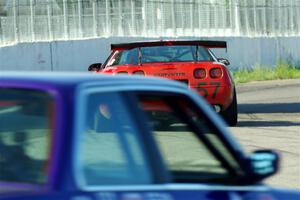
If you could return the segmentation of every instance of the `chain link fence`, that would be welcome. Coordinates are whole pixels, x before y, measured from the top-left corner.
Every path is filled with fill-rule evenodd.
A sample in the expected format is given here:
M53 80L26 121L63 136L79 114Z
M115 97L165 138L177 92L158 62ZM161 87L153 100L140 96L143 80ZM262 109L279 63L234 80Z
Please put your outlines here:
M119 36L166 37L195 36L247 36L251 37L262 36L296 36L300 35L300 0L0 0L0 46L24 42L47 41Z

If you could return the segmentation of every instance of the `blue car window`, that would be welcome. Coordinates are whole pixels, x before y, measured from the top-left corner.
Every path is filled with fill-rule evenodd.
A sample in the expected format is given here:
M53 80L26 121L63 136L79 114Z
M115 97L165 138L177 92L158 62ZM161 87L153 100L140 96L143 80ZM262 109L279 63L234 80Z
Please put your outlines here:
M86 110L87 108L87 114L85 117L85 128L83 136L80 140L81 145L80 152L80 158L79 162L81 166L81 171L83 174L85 186L114 185L143 184L150 183L152 180L144 155L140 140L138 134L131 117L125 105L122 100L122 96L115 93L102 93L98 94L92 94L88 96Z
M195 112L197 109L190 104L184 99L179 96L164 97L154 96L150 94L140 95L140 107L145 113L149 121L149 125L153 131L153 135L157 143L163 158L175 182L182 182L227 183L237 181L238 177L242 177L243 173L241 169L233 155L215 131L210 126L206 118Z
M54 106L54 101L49 94L40 91L21 89L9 89L1 88L0 91L0 181L10 182L42 184L47 182L48 176L47 168L49 164L50 147L50 140L53 127L52 126L54 119L54 114L53 110Z

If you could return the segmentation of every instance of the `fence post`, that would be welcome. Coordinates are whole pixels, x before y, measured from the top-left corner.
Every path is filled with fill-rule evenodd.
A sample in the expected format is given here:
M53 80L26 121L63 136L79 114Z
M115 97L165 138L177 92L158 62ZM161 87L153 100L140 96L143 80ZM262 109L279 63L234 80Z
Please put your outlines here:
M289 21L289 11L288 0L283 0L285 1L284 6L285 4L285 20L286 18L285 23L285 29L283 30L287 30L285 31L287 36L291 35L290 34L290 28L289 24L290 26Z
M227 33L226 29L227 31L227 25L226 27L227 21L227 10L228 6L226 2L222 3L220 5L222 15L220 16L222 16L222 20L220 21L222 21L222 25L221 26L223 30L222 29L221 36L223 35L223 36Z
M287 12L291 15L289 16L290 24L290 35L294 35L295 31L294 30L295 25L294 24L294 6L295 8L294 1L292 0L288 1L290 2L289 5L289 12Z
M192 0L190 3L190 22L191 20L190 24L191 30L191 35L195 36L193 35L195 35L194 26L194 14L195 0Z
M142 13L143 27L143 31L142 35L148 36L146 35L148 35L147 32L147 13L146 15L147 10L146 7L147 9L147 0L143 0L142 3Z
M132 0L130 1L131 5L131 25L132 29L131 27L132 30L130 31L132 36L135 35L137 35L136 30L136 19L135 4L135 0Z
M105 0L105 22L106 28L105 32L107 33L105 33L108 37L110 33L111 35L111 28L109 18L110 7L109 4L109 0Z
M219 14L218 9L219 11L218 7L218 3L217 2L213 4L211 4L213 7L212 11L213 10L214 12L214 21L213 19L214 23L214 27L213 27L215 31L214 32L215 35L213 36L217 36L218 35L219 27Z
M14 38L16 43L20 42L19 41L19 31L18 26L17 11L17 5L16 1L18 0L13 0L13 20L14 34Z
M63 14L64 30L64 35L65 39L68 39L69 37L68 22L68 15L67 4L67 0L63 0Z
M186 15L185 11L186 11L184 4L185 3L179 2L180 9L182 13L180 14L179 14L181 18L181 24L179 25L180 29L179 27L179 34L177 31L176 20L175 5L175 0L173 0L172 3L171 10L172 24L172 28L175 34L175 32L180 35L181 33L183 36L186 31L187 26L188 28L188 23L185 19ZM180 22L178 21L177 21L178 24ZM179 16L177 19L178 20ZM174 13L173 11L174 9Z
M270 6L271 25L268 27L271 29L268 29L268 32L270 36L274 36L275 26L274 27L275 21L275 16L274 12L276 8L276 5L274 1L271 1L273 2L266 4L269 6Z
M263 30L262 34L265 35L267 35L267 27L266 22L267 18L266 20L267 16L267 4L266 0L264 0L263 4L264 6L262 10L262 18Z
M35 30L34 25L35 27L34 22L34 17L35 13L34 4L33 6L34 2L33 1L35 0L30 0L30 18L31 38L32 41L35 41Z
M296 26L295 35L299 35L300 33L300 23L298 19L300 18L299 10L300 6L300 2L298 1L297 1L295 6L296 12L296 18L295 22Z
M47 15L48 29L49 39L52 40L54 39L52 25L52 21L51 16L52 18L52 11L51 13L52 9L52 6L51 7L50 4L52 5L51 2L50 1L52 0L47 0Z
M82 0L78 0L78 27L79 37L82 38L83 36L83 30L82 15Z
M175 5L175 0L172 0L171 3L171 18L172 22L170 23L172 23L172 27L174 36L177 36L176 20Z
M161 24L161 32L160 30L161 34L159 35L162 35L166 33L165 26L165 20L164 9L163 2L160 2L160 7L161 19L162 23Z
M197 2L198 6L197 7L198 11L198 15L199 27L198 26L199 30L196 32L198 33L197 36L200 36L202 33L202 19L201 15L202 7L201 9L202 0L198 1Z
M281 2L282 4L281 0L277 0L279 1L278 6L279 6L278 13L279 19L278 17L279 21L278 23L279 23L278 35L282 36L282 31L281 33L282 27L282 20L283 16L281 11L282 11L281 7L282 9L282 5Z
M94 0L92 2L92 7L93 23L93 33L94 37L97 37L98 36L97 29L98 31L97 16L97 12L96 1Z
M118 12L119 16L118 21L118 36L124 36L123 23L122 24L123 20L123 16L122 1L120 0L118 0Z
M273 31L272 29L273 33L273 36L277 36L277 31L278 31L277 29L279 25L279 22L277 21L278 17L278 11L279 5L276 3L279 3L275 0L273 3L274 10L273 13Z
M232 28L234 24L234 31L236 36L240 36L240 17L239 6L236 0L232 0L230 1L231 5L231 18Z
M280 15L283 23L280 24L282 25L280 30L282 35L285 36L287 35L287 32L286 34L288 25L287 22L287 15L286 4L285 6L286 1L285 0L281 0L282 12L281 14L283 15ZM285 31L283 31L284 29Z
M216 14L215 19L216 17L216 30L217 28L216 32L217 36L222 35L222 27L223 29L222 24L223 20L222 16L223 18L223 13L221 9L221 6L222 2L216 2L215 4L216 10L215 8L216 13L214 14Z
M250 7L248 3L248 0L244 0L245 6L244 4L245 19L245 34L248 36L252 35L251 34L251 32L249 20L249 14L248 12L252 11L249 9Z
M254 36L258 35L257 26L257 20L256 5L256 0L252 0L253 6L252 5L253 13L253 17L254 31ZM249 23L248 24L249 26Z
M158 35L157 32L158 25L157 20L157 16L158 18L157 13L156 6L156 2L151 2L152 6L151 4L152 14L152 18L151 16L152 20L152 31L151 31L153 36L157 36Z
M208 35L210 33L211 27L211 19L210 15L211 11L211 5L209 1L205 6L206 8L203 9L207 11L206 14L207 20L208 24L207 22L207 28L206 26L205 33L203 34Z

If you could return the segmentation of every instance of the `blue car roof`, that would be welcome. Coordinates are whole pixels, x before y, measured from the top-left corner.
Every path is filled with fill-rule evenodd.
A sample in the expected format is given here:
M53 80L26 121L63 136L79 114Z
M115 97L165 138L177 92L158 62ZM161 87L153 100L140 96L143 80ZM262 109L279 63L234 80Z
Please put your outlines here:
M157 85L166 86L178 88L186 88L182 83L178 83L172 80L153 77L134 76L122 75L111 75L91 73L81 72L24 72L5 72L0 74L0 85L11 83L26 83L37 84L42 83L46 85L60 87L58 86L75 87L82 84L87 84L92 83L97 86L103 86L121 84L125 84L134 86L138 85L140 86L143 85L148 86Z

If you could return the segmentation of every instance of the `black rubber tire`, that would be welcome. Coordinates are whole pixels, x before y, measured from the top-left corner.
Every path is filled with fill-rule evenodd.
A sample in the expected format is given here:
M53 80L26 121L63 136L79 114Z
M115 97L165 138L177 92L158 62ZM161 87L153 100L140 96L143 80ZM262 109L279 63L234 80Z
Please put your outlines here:
M229 107L225 110L220 113L223 118L227 123L230 126L236 126L238 121L238 116L237 101L236 90L234 89L233 99Z

